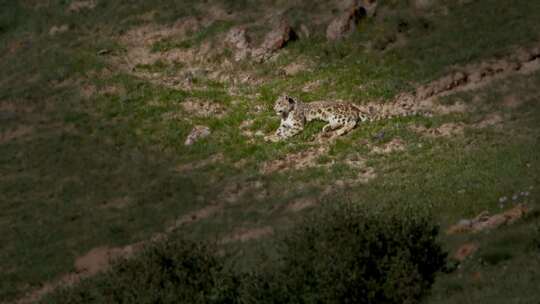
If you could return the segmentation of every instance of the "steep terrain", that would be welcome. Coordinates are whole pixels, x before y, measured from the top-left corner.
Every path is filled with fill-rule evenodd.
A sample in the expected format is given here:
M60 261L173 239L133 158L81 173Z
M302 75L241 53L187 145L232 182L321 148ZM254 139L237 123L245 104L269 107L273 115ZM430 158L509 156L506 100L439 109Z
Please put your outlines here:
M234 257L239 272L254 267L261 251L272 257L274 236L286 232L300 216L317 211L321 203L341 200L429 212L442 227L442 239L456 268L438 276L428 302L533 303L539 296L540 267L538 201L540 182L540 91L540 22L540 3L525 0L415 1L230 1L102 1L26 0L4 2L0 14L0 203L0 271L0 302L32 302L62 286L72 285L109 268L109 259L133 254L149 241L181 235L215 242ZM286 142L271 143L264 139L278 127L279 119L272 110L273 101L284 92L306 101L343 100L398 116L390 119L359 125L353 132L334 141L320 135L322 123L311 123L303 133ZM402 103L432 115L399 117ZM494 221L493 226L476 230L477 225Z

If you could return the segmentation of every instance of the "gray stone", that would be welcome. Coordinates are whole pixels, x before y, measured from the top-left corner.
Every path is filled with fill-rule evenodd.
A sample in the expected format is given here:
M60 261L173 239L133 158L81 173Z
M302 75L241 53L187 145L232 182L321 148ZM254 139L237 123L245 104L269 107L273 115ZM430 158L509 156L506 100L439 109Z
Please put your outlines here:
M208 136L211 134L210 128L206 126L195 126L190 133L186 139L184 145L189 146L193 144L199 140Z
M340 39L344 37L348 34L354 30L359 21L367 15L367 11L363 4L357 1L353 1L352 5L341 14L333 20L331 22L328 26L326 31L326 35L327 39L332 41Z

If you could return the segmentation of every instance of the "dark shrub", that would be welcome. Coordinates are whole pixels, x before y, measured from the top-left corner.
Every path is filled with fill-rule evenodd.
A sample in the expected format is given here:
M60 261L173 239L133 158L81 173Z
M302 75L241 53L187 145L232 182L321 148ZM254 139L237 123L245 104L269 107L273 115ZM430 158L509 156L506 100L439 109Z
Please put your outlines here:
M242 292L245 302L250 303L416 303L431 286L436 273L445 265L446 255L436 240L439 229L424 216L413 216L409 217L390 211L372 211L350 204L342 204L328 210L321 215L312 216L292 231L284 241L279 266L273 265L257 272L246 283Z
M535 231L533 237L533 248L540 250L540 223L535 226Z
M224 259L215 255L215 247L180 239L153 244L135 258L119 262L108 272L75 287L62 290L49 297L45 302L60 303L383 303L416 303L431 286L435 275L445 264L445 256L436 240L438 229L424 216L404 216L403 212L373 211L350 204L342 204L316 210L317 215L309 217L290 231L278 245L280 250L278 259L268 261L250 274L233 274L224 267Z
M215 255L213 248L207 245L182 239L177 239L153 244L149 246L137 257L117 263L109 272L87 281L75 287L62 290L48 298L44 302L59 303L234 303L238 297L236 293L236 283L231 274L224 269L222 260Z

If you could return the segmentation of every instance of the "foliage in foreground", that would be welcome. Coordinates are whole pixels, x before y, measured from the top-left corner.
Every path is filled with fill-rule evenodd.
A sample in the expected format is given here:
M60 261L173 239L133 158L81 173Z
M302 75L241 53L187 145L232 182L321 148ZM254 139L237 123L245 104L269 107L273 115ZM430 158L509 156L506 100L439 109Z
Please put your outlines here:
M446 257L437 241L438 228L425 217L404 217L392 212L370 211L363 207L351 204L346 204L331 208L324 213L307 219L302 225L298 225L284 241L280 264L277 268L271 268L254 274L247 284L252 291L250 302L263 303L416 303L432 285L436 274L445 265Z
M44 301L48 303L234 303L233 299L239 298L235 293L237 289L234 277L231 273L224 269L223 259L215 255L212 246L183 239L174 239L155 243L147 247L141 254L134 258L120 261L107 273L85 282L77 287L61 290Z
M438 229L425 217L400 217L391 212L369 211L363 207L350 204L341 204L327 209L321 214L309 217L277 244L281 250L279 258L266 263L263 267L248 274L234 274L225 267L225 259L214 255L212 246L181 239L171 240L151 246L137 258L120 262L107 274L74 288L61 291L50 297L48 302L110 303L416 303L432 285L436 273L445 265L446 257L437 241Z

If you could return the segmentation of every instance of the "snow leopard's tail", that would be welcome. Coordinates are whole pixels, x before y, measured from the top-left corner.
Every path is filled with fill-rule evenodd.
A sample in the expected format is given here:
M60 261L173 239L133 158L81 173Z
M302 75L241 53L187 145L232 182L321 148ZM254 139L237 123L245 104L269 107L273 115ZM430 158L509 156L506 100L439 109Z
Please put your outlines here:
M386 103L372 103L365 105L353 105L358 111L359 120L363 122L367 121L371 122L398 117L417 116L422 116L431 117L432 115L430 112L420 108L416 102L414 96L410 94L399 94L393 101Z

